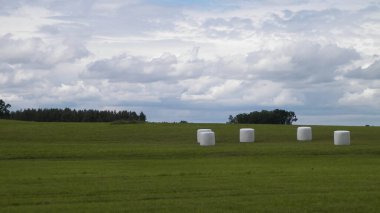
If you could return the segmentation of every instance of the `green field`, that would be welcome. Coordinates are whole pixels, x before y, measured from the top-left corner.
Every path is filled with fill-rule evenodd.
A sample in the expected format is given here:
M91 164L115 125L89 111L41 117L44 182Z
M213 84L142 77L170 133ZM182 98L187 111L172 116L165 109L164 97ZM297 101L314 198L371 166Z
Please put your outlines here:
M296 126L270 125L181 124L129 124L119 125L107 123L45 123L6 121L0 121L0 212L196 212L380 212L380 127L349 127L313 126L313 142L296 142ZM212 128L216 135L216 147L200 147L196 142L196 132L197 128ZM333 146L333 130L343 129L351 131L351 146ZM253 127L256 131L256 143L238 143L239 131L241 127Z

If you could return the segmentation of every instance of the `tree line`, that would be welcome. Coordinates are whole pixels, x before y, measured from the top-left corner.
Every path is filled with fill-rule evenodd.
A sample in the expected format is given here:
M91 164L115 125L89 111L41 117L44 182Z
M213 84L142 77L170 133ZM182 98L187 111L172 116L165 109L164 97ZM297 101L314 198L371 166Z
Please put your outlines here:
M6 103L0 99L0 118L6 119L17 120L29 121L50 122L109 122L121 120L130 121L146 122L146 116L142 111L138 114L133 111L129 111L125 110L121 111L99 110L88 109L78 110L67 108L61 109L57 108L43 109L26 109L14 111L10 111L9 109L12 105Z
M235 116L230 115L228 119L228 123L247 124L285 124L289 125L298 120L294 112L280 109L276 109L271 111L265 110L259 111L255 111L248 113L244 113L238 114Z

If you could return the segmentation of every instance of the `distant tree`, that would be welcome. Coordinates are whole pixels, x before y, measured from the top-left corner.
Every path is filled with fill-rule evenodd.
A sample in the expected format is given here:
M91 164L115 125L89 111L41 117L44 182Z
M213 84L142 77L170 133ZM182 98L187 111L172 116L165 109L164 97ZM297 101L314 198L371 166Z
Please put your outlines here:
M284 124L289 125L298 120L294 112L278 109L276 109L272 111L262 110L261 112L257 111L254 111L249 113L245 113L237 114L235 117L231 115L229 116L228 121L230 123L252 124Z
M144 121L145 123L146 119L146 115L142 112L140 112L139 117L138 121L139 120L140 121Z
M132 110L129 114L129 120L131 120L135 121L139 120L139 117L136 112L132 112Z
M9 109L11 106L10 104L6 104L1 98L0 101L0 118L9 118L10 113Z
M231 115L229 115L228 122L226 123L232 124L236 123L236 122L235 118Z

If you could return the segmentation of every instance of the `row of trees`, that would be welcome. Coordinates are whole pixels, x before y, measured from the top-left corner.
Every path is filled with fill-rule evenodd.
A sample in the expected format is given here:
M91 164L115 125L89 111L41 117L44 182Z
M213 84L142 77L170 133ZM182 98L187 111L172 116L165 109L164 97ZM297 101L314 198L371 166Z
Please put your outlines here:
M0 98L0 118L16 120L30 121L53 122L110 122L120 120L146 122L146 115L142 112L139 114L133 111L120 111L98 110L77 110L68 108L62 109L55 108L47 109L26 109L15 111L8 111L11 105L7 104L2 100Z
M244 113L238 114L235 116L230 115L228 123L250 124L287 124L289 125L298 120L294 112L278 109L276 109L272 111L262 110L261 112L257 111L255 111L248 113Z

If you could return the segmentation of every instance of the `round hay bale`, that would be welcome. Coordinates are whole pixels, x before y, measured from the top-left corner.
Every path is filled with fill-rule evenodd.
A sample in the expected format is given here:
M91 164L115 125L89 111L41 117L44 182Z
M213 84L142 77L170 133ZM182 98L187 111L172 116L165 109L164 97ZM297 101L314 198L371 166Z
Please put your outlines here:
M198 129L197 132L197 141L199 144L200 140L200 132L212 132L212 130L210 129Z
M211 146L215 145L215 133L213 132L200 132L200 135L199 133L200 138L199 142L201 146Z
M350 145L350 131L342 130L336 130L338 131L334 131L334 145Z
M239 136L240 142L254 142L255 140L255 130L251 128L241 128L240 131L240 138Z
M297 140L300 141L311 141L312 139L312 128L310 127L298 127L297 130Z

